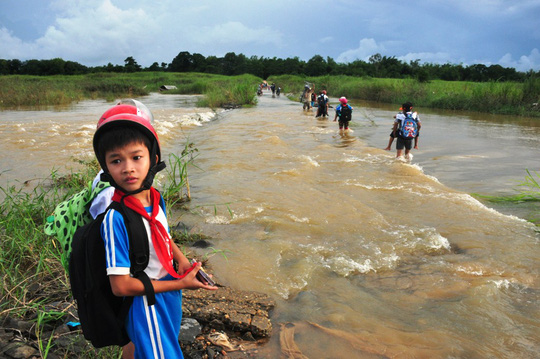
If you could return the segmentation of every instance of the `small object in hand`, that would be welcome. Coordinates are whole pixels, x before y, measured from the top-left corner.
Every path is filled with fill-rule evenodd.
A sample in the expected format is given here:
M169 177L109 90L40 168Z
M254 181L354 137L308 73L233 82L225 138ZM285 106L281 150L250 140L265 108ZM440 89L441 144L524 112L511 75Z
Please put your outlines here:
M204 271L202 267L201 267L197 273L196 276L198 280L211 286L215 286L216 284L208 274ZM196 263L196 261L192 260L192 264Z

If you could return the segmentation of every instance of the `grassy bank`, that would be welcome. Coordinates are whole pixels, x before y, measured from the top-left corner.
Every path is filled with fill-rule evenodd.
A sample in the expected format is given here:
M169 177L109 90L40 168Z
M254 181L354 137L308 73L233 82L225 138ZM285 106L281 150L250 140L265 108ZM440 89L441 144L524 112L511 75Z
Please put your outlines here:
M250 106L256 104L255 87L263 80L252 75L228 76L197 73L141 72L137 73L98 73L85 75L63 76L0 76L0 109L16 109L22 106L48 106L63 105L86 99L102 98L109 101L123 97L135 97L158 91L162 85L174 85L177 89L164 92L174 94L204 94L198 105L213 108L235 106ZM313 83L316 90L326 89L333 97L345 96L352 99L390 103L398 105L406 101L412 101L415 106L455 110L465 110L501 114L540 117L540 106L532 106L540 102L540 78L531 78L523 83L511 82L490 82L486 83L441 81L421 82L411 79L389 79L363 78L347 76L329 76L309 78L291 75L272 76L268 80L282 87L285 93L292 93L296 98L303 89L305 81Z
M540 107L532 104L540 102L540 78L530 79L524 83L506 82L490 82L486 83L441 81L421 82L411 79L386 79L364 78L345 76L329 76L310 78L305 78L297 76L286 75L270 77L269 82L274 82L285 89L286 94L291 92L295 94L294 101L302 90L306 81L314 84L316 91L326 89L330 96L337 97L343 96L353 99L390 103L398 105L410 100L418 107L425 107L456 110L465 110L501 114L540 117Z
M0 76L0 109L15 109L26 106L49 106L64 105L83 100L100 98L112 101L117 98L142 96L154 92L158 92L162 85L174 85L177 89L164 92L178 94L206 94L205 98L201 100L201 106L216 108L226 105L252 105L256 103L255 93L256 85L262 80L252 75L228 76L193 73L141 72L120 74L116 73L99 73L84 75L62 76L36 76L20 75Z

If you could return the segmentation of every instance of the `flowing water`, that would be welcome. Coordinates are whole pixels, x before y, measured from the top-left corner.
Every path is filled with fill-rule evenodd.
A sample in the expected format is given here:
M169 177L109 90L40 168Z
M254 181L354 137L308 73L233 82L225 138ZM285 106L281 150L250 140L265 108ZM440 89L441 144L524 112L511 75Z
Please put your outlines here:
M236 288L269 293L278 303L273 315L274 335L259 351L260 358L297 357L300 352L308 358L535 358L540 354L539 273L539 234L535 226L518 217L528 215L534 207L484 205L468 194L472 192L494 195L513 194L515 186L525 178L525 168L538 172L540 155L540 124L531 120L422 110L420 146L410 164L394 160L395 153L382 150L386 145L395 108L379 104L354 104L352 133L340 134L336 122L314 118L314 113L303 112L301 104L263 94L256 107L213 114L210 110L193 108L194 97L153 95L140 99L153 111L165 154L181 151L188 140L198 149L195 166L190 168L191 213L178 214L179 220L210 237L214 247L227 254L211 256L209 263L219 282ZM111 105L101 101L86 101L66 109L0 112L1 185L46 176L54 166L61 172L66 164L77 166L70 158L87 159L92 157L91 138L98 116Z

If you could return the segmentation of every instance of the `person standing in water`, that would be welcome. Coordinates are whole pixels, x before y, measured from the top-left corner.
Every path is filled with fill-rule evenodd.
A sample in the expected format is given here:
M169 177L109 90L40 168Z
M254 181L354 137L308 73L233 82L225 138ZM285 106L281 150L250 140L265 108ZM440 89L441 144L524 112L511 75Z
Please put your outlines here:
M413 104L411 102L407 102L402 105L402 112L396 114L393 127L393 137L397 138L396 151L396 158L402 158L403 150L405 148L405 159L410 161L410 151L413 144L413 140L417 139L418 133L421 127L421 122L417 113L412 111ZM415 142L415 148L417 148L417 142Z
M345 130L346 132L349 128L349 123L352 119L352 115L353 107L348 104L348 100L344 97L339 98L340 105L335 108L335 112L334 123L339 119L339 130L341 131Z

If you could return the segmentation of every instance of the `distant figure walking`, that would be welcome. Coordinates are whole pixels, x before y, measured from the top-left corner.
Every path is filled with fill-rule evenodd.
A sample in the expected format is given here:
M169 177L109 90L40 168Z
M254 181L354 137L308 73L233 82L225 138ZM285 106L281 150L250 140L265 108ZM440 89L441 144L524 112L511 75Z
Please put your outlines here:
M322 90L317 98L317 103L318 107L316 117L321 117L321 116L325 117L328 116L328 97L326 94L326 90Z
M352 119L352 115L353 107L348 104L348 100L344 97L339 98L340 105L335 108L335 113L334 122L339 119L339 123L338 121L340 131L345 130L346 132L349 128L349 123Z
M308 86L306 85L301 99L303 104L303 110L310 110L312 106L310 106L311 97L313 93L312 89Z
M393 137L397 138L396 151L396 158L402 158L403 150L405 148L405 159L410 161L410 151L413 144L413 140L415 140L415 149L418 149L418 136L421 126L421 122L417 113L412 111L413 104L411 102L407 102L402 105L402 112L396 114L393 127Z

